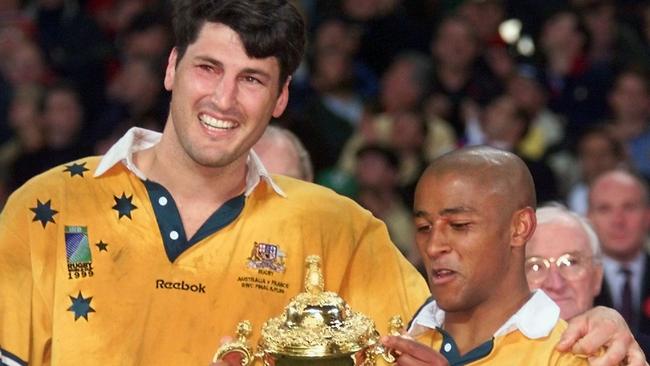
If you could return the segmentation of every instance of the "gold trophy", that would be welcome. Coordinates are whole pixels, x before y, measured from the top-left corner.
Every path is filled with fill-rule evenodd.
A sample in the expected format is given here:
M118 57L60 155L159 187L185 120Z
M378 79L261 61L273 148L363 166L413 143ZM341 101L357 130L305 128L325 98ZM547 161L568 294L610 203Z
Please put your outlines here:
M241 366L251 366L256 359L262 360L265 366L345 366L352 365L369 366L374 365L378 355L390 363L395 361L394 355L379 343L379 335L372 320L362 314L352 311L345 301L334 292L324 292L324 282L320 267L320 257L313 255L306 258L307 273L305 279L305 289L291 300L281 315L264 322L256 353L249 345L247 340L252 329L250 322L246 321L240 322L237 327L237 339L222 345L215 354L213 363L232 352L242 354ZM403 325L400 316L395 316L390 320L389 331L391 335L399 335Z

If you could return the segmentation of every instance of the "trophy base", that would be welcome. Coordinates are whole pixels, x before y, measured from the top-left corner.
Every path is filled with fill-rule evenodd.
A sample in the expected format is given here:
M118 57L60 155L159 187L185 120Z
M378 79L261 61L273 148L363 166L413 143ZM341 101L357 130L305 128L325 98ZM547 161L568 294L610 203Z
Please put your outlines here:
M276 366L354 366L354 362L351 356L343 357L339 358L321 359L305 359L285 357L279 357L274 357Z

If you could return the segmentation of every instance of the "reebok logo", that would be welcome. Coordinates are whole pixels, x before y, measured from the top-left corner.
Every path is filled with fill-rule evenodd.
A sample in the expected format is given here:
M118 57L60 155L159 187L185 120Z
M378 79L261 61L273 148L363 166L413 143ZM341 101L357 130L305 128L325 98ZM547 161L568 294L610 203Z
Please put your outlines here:
M206 293L206 288L202 283L194 284L189 284L184 281L176 282L167 281L160 279L156 279L156 289L171 289L201 293Z

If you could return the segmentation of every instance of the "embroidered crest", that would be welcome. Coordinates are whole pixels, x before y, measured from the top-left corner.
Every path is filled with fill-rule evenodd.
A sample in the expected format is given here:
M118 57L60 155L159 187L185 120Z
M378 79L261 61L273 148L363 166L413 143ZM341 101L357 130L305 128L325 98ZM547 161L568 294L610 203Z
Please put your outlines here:
M69 276L69 279L93 276L92 258L89 246L87 227L83 226L65 226L65 235L66 253Z
M285 254L277 245L273 244L255 242L252 250L251 255L248 259L248 267L254 269L263 269L270 270L281 273L285 271Z

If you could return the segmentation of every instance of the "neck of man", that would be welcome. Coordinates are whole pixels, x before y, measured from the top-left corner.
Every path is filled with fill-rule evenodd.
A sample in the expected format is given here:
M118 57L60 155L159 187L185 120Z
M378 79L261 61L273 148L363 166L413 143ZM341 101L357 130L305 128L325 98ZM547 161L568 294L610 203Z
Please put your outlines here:
M470 309L456 312L445 312L444 328L454 339L462 356L492 338L495 332L530 299L532 295L525 280L525 275L523 271L523 264L521 275L522 281L517 281L516 286L501 286L493 292L489 298Z
M622 264L626 264L634 261L641 252L644 244L643 242L637 246L635 250L617 252L615 251L606 250L603 246L603 254L609 257Z

